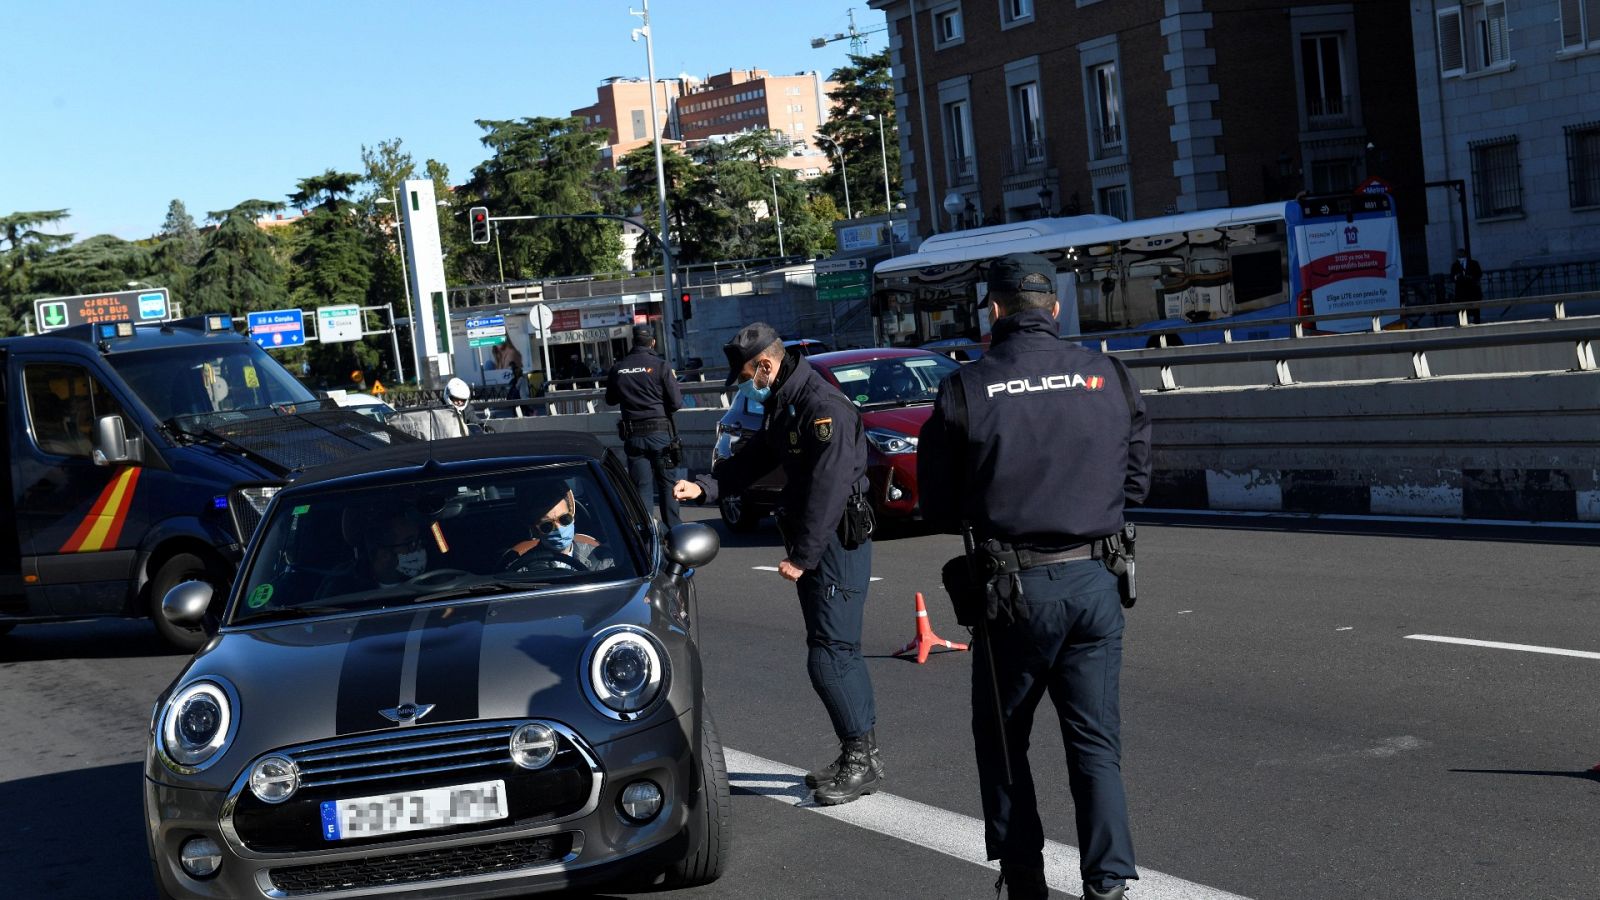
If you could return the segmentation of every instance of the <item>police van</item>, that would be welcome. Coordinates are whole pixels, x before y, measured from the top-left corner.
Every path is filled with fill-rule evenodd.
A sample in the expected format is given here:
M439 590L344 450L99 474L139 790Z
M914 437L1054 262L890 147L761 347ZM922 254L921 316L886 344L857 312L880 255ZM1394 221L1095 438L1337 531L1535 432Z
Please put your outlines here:
M113 616L150 616L164 639L180 649L195 650L206 640L203 630L174 627L158 611L166 590L186 580L208 581L217 597L225 597L245 545L274 493L300 470L358 452L414 439L369 418L318 400L252 340L234 331L230 316L209 315L151 325L122 322L78 325L35 336L0 339L0 494L12 504L13 515L0 515L0 635L19 624Z

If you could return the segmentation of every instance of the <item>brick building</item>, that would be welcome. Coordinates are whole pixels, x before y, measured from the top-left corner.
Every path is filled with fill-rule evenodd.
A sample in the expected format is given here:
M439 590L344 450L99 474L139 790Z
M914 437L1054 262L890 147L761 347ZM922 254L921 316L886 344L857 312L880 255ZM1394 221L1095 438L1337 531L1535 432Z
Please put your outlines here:
M650 100L652 87L646 78L613 77L606 80L598 89L595 104L571 111L574 117L582 118L592 126L604 128L611 137L601 151L606 164L614 168L623 157L636 148L652 143L653 137L650 128ZM659 125L666 140L677 140L680 132L675 119L678 98L695 83L694 79L685 76L671 79L658 79L654 86Z
M1268 2L1264 0L869 0L888 18L906 197L913 229L921 234L1051 215L1102 213L1126 219L1292 198L1301 190L1326 194L1353 190L1368 176L1380 176L1393 187L1409 257L1421 259L1425 208L1410 17L1405 5L1391 0Z

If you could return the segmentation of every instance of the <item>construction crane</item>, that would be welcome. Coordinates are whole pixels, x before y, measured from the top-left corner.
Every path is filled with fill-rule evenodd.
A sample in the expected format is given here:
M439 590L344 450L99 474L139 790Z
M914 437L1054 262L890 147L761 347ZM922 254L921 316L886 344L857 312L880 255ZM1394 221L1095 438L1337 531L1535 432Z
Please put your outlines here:
M863 55L867 35L887 31L887 25L862 31L857 28L854 17L854 11L852 7L848 11L850 25L846 32L822 36L811 39L811 48L820 49L831 43L847 39L851 42L851 54L858 56Z

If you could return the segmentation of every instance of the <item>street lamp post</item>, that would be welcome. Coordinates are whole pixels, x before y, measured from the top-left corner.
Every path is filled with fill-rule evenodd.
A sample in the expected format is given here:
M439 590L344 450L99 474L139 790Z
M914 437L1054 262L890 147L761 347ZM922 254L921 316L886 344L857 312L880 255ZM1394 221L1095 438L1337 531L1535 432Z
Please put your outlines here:
M773 194L773 207L776 224L779 254L780 257L786 256L784 246L782 222L775 179L775 171L769 170L769 180Z
M630 14L643 20L641 26L632 31L632 38L636 43L642 35L645 41L650 95L650 120L653 137L661 237L663 241L662 252L664 289L663 293L662 316L664 327L663 340L671 340L672 307L675 296L672 253L666 248L671 239L665 183L662 140L658 117L656 92L657 88L653 56L653 40L649 10L649 0L642 0L642 11L630 10ZM676 349L676 354L669 353L681 367L685 360L683 345L687 339L687 325L685 321L683 340L670 343L667 349Z
M820 141L826 141L833 150L839 161L839 169L843 185L844 197L846 205L846 219L853 219L853 213L851 205L847 171L842 149L837 142L823 135L818 135Z
M391 198L377 198L376 203L380 205L393 205L395 212L394 228L398 254L402 268L402 278L405 306L408 312L408 318L414 323L417 312L413 307L409 290L409 275L400 220L400 207L398 203L397 186L391 185ZM394 351L396 359L396 371L401 383L405 383L405 375L398 348L397 327L391 310L390 328L396 332L394 339ZM415 342L415 329L413 325L413 339Z
M884 185L886 213L889 217L887 221L890 255L893 256L895 240L894 230L893 207L887 163L884 117L869 114L864 117L864 121L877 121L880 135L880 155Z

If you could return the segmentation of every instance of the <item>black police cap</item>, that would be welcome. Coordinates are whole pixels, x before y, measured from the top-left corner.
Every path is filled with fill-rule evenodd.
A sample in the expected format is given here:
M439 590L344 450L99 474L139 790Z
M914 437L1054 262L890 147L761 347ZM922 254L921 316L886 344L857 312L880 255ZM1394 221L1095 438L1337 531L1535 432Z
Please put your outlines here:
M991 262L988 275L988 286L990 290L1018 292L1026 291L1054 293L1056 269L1052 263L1038 254L1026 253L1012 253Z
M649 344L655 340L655 333L651 326L643 324L633 326L632 335L634 344Z
M774 343L780 341L780 336L772 326L764 322L754 322L741 329L723 348L730 369L724 386L731 386L737 380L743 367L762 353Z

